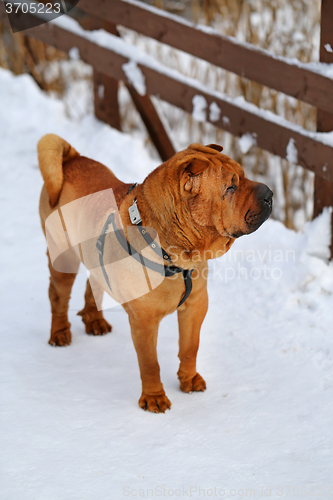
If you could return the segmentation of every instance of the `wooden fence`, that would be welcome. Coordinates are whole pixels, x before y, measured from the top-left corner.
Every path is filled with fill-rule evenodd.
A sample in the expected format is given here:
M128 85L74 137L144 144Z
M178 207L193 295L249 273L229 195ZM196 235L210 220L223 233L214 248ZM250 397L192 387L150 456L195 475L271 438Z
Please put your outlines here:
M72 13L85 12L84 30L65 16L53 22L26 30L25 34L68 53L72 47L77 47L82 60L93 66L95 86L95 115L119 129L120 125L117 97L118 80L125 82L136 106L163 161L174 154L174 148L149 96L155 96L190 113L193 111L193 98L199 94L206 100L208 110L213 102L220 108L220 117L213 120L207 112L206 120L238 137L250 132L255 138L258 146L282 158L286 157L287 146L292 139L298 155L297 163L315 173L314 215L318 215L324 207L333 205L333 142L324 134L312 133L267 111L261 110L255 106L210 90L198 82L154 62L128 45L118 36L117 25L123 26L188 53L241 76L294 97L317 108L317 132L329 132L333 130L333 80L325 75L326 65L310 66L297 61L275 56L267 51L196 25L135 0L81 0ZM333 64L333 52L327 49L329 44L333 49L333 1L322 0L320 62ZM123 66L130 61L134 61L144 76L146 91L145 95L140 95L128 79ZM96 37L89 30L102 27L110 33L107 43ZM4 6L0 3L0 14L4 20ZM105 93L97 92L101 84ZM333 255L333 236L330 254Z

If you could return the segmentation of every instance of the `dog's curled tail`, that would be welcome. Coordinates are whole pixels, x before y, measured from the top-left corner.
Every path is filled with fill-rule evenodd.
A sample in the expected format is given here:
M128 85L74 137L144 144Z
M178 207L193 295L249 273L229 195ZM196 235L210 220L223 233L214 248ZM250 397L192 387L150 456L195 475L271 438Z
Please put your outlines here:
M47 191L49 195L49 201L52 209L58 202L63 183L63 163L66 161L80 154L68 143L60 137L54 134L45 134L39 141L37 146L39 166L45 185Z

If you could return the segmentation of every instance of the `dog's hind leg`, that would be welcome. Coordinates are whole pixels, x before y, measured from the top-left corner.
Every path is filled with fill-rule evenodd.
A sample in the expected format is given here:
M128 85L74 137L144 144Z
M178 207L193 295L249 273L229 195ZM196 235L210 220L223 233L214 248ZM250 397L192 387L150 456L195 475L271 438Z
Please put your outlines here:
M86 333L96 335L104 335L112 330L111 326L104 318L102 312L98 310L96 304L90 283L93 278L91 275L87 282L85 297L85 308L78 313L82 318L83 323L84 321ZM99 286L96 280L93 285L94 293L103 294L103 289ZM101 296L97 300L101 302Z
M50 280L49 293L49 297L51 305L52 318L51 333L49 344L56 346L65 346L71 344L71 339L70 324L68 320L68 308L72 287L77 273L64 273L56 271L53 267L49 257Z

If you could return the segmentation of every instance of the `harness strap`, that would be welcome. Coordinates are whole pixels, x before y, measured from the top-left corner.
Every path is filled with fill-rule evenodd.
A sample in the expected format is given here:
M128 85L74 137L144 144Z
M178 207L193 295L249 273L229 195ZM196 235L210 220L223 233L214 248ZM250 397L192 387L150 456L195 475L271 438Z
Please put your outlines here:
M136 224L140 232L147 244L149 246L160 256L162 252L163 259L167 260L168 262L172 262L171 258L167 252L161 247L155 243L153 239L147 231L142 226L142 222L140 222Z
M100 236L97 241L96 246L99 253L99 260L100 264L103 274L108 286L112 292L112 289L110 285L109 279L104 266L104 262L103 258L105 241L106 236L106 232L111 222L111 216L115 214L111 213L108 217L104 225Z
M165 266L162 264L157 263L150 260L141 255L133 246L131 246L124 236L122 231L117 228L115 221L114 213L112 212L110 221L113 226L114 232L119 243L125 251L135 259L146 267L152 270L168 277L172 276L175 274L183 272L183 269L176 266Z
M104 265L104 260L103 258L106 232L110 224L112 224L117 240L124 250L131 256L146 267L167 277L171 277L178 273L182 273L187 270L176 266L166 266L152 261L144 257L132 246L128 243L121 230L118 229L115 223L115 218L114 213L111 213L104 225L100 236L97 241L96 246L99 253L99 261L106 281L111 291L112 290Z
M182 272L185 285L185 293L183 297L179 303L177 307L181 306L189 296L192 290L192 280L191 276L192 276L193 269L187 270L188 269L183 269Z
M177 266L167 266L151 261L143 256L133 247L132 247L123 234L123 232L117 228L115 221L115 215L113 211L108 217L102 229L101 234L97 240L96 247L99 253L99 260L102 271L107 284L112 293L112 289L110 283L104 264L104 248L107 228L112 224L116 237L119 243L125 251L142 265L167 277L175 276L175 274L182 273L185 286L185 292L177 307L183 304L190 294L192 290L192 281L191 277L193 269L189 270L181 268ZM172 262L171 258L163 248L156 244L148 232L142 227L142 223L140 215L137 222L135 222L141 234L149 246L160 256L161 254L165 260ZM139 214L136 204L136 198L133 203L138 214ZM129 190L129 193L135 186L134 184Z
M142 221L141 216L139 210L137 206L137 200L135 197L129 210L129 214L131 222L137 226L142 236L145 240L148 246L150 246L154 252L160 256L162 254L163 258L169 262L173 262L170 256L165 250L155 243L153 239L150 235L142 225ZM129 188L129 193L133 189L134 185Z

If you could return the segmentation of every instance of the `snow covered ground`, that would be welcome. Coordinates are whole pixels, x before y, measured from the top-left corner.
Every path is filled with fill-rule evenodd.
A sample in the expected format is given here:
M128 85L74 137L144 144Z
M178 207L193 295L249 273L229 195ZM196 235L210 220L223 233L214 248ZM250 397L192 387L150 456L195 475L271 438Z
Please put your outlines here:
M44 133L53 132L63 136L81 153L103 162L126 182L141 181L157 164L146 153L142 142L111 129L91 116L75 122L65 116L63 104L44 95L29 76L13 77L8 71L0 70L1 264L0 280L1 334L1 500L101 500L139 497L190 498L296 498L304 496L333 497L333 436L332 427L333 369L332 311L333 307L333 264L328 264L329 212L307 225L303 234L293 232L271 219L254 234L240 238L225 258L211 262L209 281L210 308L202 329L198 368L208 386L206 393L183 394L177 387L177 315L165 318L160 327L158 351L164 387L172 403L172 410L160 415L144 412L136 405L140 394L140 377L126 314L120 306L106 312L106 318L113 324L113 333L103 337L87 336L77 312L83 305L85 275L80 273L74 287L70 315L73 337L72 345L64 349L48 346L50 316L46 246L38 220L38 199L42 181L37 165L36 143Z

